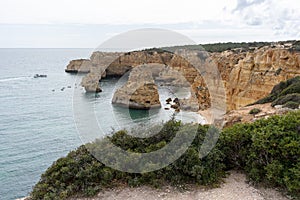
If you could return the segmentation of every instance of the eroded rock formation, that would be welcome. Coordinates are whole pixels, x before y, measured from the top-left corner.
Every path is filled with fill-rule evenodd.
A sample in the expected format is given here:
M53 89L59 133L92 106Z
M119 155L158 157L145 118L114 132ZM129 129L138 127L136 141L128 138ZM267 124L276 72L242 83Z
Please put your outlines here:
M168 52L144 51L136 51L127 53L121 56L108 66L106 70L107 75L121 76L129 70L139 65L146 63L153 63L160 64L170 67L164 71L161 71L157 78L167 80L171 75L175 76L175 81L171 84L177 85L181 84L187 86L185 85L190 85L193 91L191 91L192 95L191 97L193 102L196 101L201 108L202 109L208 108L210 106L210 102L209 93L202 76L200 74L195 67L192 66L189 62L179 55ZM200 91L197 87L202 84L202 90ZM172 69L170 73L170 68ZM179 73L175 73L175 71ZM181 78L184 77L184 79Z
M129 76L127 83L120 88L115 91L112 101L113 104L117 104L125 107L137 109L146 109L157 108L161 107L157 85L154 82L151 70L148 68L152 66L141 65L143 66L136 67L132 70Z
M65 70L66 72L71 73L77 73L79 72L84 73L88 73L82 80L81 84L85 89L88 92L100 92L102 91L99 85L99 80L100 82L101 78L106 76L106 68L116 59L121 55L124 53L118 52L95 52L91 55L90 59L83 59L73 60L68 64L66 69Z
M78 60L74 60L70 61L65 70L65 72L72 73L78 73L78 72L82 73L86 73L90 72L90 69L92 65L91 61L88 59L76 59Z
M223 78L226 90L226 94L227 110L233 110L252 103L269 94L274 86L280 82L296 76L300 75L300 52L291 52L283 48L273 48L265 47L251 52L236 54L231 53L226 56L219 54L214 54L213 57L215 58Z
M95 91L100 89L98 83L101 78L106 75L115 76L121 76L134 67L147 63L159 63L168 66L177 71L184 77L193 90L191 100L198 103L198 108L202 110L206 109L213 104L226 100L226 109L231 110L239 108L252 103L270 93L273 87L281 81L300 75L300 53L296 51L292 51L290 47L284 46L273 46L268 46L260 48L252 48L248 51L241 51L231 50L218 53L209 53L208 57L201 55L197 57L202 57L200 66L207 66L203 69L199 69L184 58L189 57L193 58L195 52L191 51L182 56L167 52L145 51L139 51L122 54L108 56L108 59L103 59L107 56L100 52L95 52L91 58L93 57L92 61L94 68L83 80L82 83L86 90ZM216 65L219 72L219 76L211 66ZM168 74L161 74L161 77L170 78ZM225 92L219 91L223 84L225 88ZM96 63L102 62L101 65Z

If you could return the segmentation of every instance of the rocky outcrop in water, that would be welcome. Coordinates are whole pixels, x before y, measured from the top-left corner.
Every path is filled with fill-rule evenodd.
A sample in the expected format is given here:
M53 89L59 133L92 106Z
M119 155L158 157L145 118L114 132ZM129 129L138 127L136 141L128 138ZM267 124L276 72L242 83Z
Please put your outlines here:
M192 93L191 97L194 101L198 102L198 108L205 109L209 107L210 105L209 93L204 81L200 74L194 66L190 64L187 60L177 54L169 52L145 51L136 51L127 53L121 56L107 67L106 73L109 75L122 75L128 71L136 66L146 63L152 63L161 64L167 66L165 70L158 72L160 73L156 76L156 80L162 80L166 81L175 86L190 86L192 91L190 92ZM201 84L201 93L198 88Z
M70 61L65 70L65 72L72 73L78 73L78 72L82 73L86 73L90 72L90 70L92 66L92 64L90 60L88 59L76 59L78 60L74 60Z
M86 92L100 92L102 91L99 85L99 82L102 78L106 76L106 68L116 59L121 55L124 53L118 52L95 52L91 55L90 59L84 59L72 60L67 66L65 70L65 72L72 73L88 73L82 80L81 85L85 88Z
M154 82L153 78L152 73L147 66L141 65L143 66L136 67L132 70L129 76L127 83L115 91L112 101L113 104L117 104L126 107L136 109L146 109L157 108L161 107L157 85Z
M166 82L172 85L183 86L191 85L192 90L197 90L197 86L201 84L203 85L201 93L192 95L192 98L196 99L201 108L204 109L210 106L209 94L207 88L205 88L204 82L202 78L195 68L186 60L179 56L175 54L168 52L146 51L137 51L126 53L120 56L114 55L118 58L114 60L113 59L105 58L106 62L101 65L98 64L98 66L105 66L105 64L109 63L107 67L103 72L103 67L98 67L98 72L90 72L87 76L83 78L81 86L85 87L86 91L94 91L100 89L98 82L104 74L108 76L121 76L130 70L140 65L147 63L153 63L160 64L166 66L166 67L163 71L159 70L152 70L153 76L154 74L156 80ZM92 57L99 58L98 61L94 59L94 66L99 61L107 56L101 52L95 52ZM196 93L195 91L192 93Z

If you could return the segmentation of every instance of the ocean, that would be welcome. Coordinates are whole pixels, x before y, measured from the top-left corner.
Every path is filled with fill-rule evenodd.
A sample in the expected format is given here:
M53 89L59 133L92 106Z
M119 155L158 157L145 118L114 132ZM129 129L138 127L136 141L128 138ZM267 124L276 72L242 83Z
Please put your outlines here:
M42 173L56 160L85 142L77 131L74 121L73 104L74 87L80 87L76 82L82 75L67 74L63 71L70 60L81 58L89 58L93 49L0 49L0 173L0 200L21 198L28 195L34 185L39 179ZM114 90L124 83L124 79L111 78L101 81L102 94L87 94L82 90L79 100L87 104L93 104L98 122L101 127L102 135L110 134L112 130L117 130L125 128L133 128L141 124L158 123L168 120L172 116L173 110L165 110L165 101L170 95L170 88L159 87L159 91L162 104L162 108L151 111L131 110L112 105L111 100ZM194 121L203 122L203 118L195 113L181 112L176 117L186 122ZM185 97L189 95L189 91L180 87L174 94L179 97ZM34 74L46 74L48 78L34 78Z

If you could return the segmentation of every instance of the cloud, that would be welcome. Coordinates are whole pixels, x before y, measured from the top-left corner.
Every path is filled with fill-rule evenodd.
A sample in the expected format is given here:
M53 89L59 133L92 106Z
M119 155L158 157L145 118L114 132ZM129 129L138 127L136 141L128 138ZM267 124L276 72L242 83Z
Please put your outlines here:
M142 28L160 28L179 31L186 34L199 43L227 41L261 41L299 39L300 35L300 5L297 0L286 0L282 1L272 0L230 0L226 1L212 0L208 1L194 0L187 0L183 2L179 0L168 1L154 0L148 1L132 0L128 1L118 0L101 1L97 0L45 0L41 1L35 0L0 0L0 30L2 38L0 38L0 47L37 47L77 47L92 47L114 34L118 34L130 30Z
M267 0L239 0L237 1L237 5L236 8L232 11L239 11L243 10L243 9L248 7L254 5L260 4L265 2Z
M87 24L147 24L145 23L159 24L193 22L198 22L203 20L216 18L226 3L218 0L203 1L199 0L188 0L184 1L178 0L167 1L155 0L148 1L134 0L127 1L121 0L107 0L103 1L97 0L39 0L0 0L0 23L19 24L64 24L68 23ZM230 0L229 3L232 4L235 0Z
M246 22L248 25L255 26L262 25L263 21L261 18L257 17L248 17L246 21Z
M294 0L276 1L278 0L255 0L251 1L247 0L238 0L237 5L231 12L234 18L238 19L238 23L241 26L257 26L257 28L268 28L273 31L273 35L280 36L294 37L296 40L299 36L300 30L300 7L298 1Z

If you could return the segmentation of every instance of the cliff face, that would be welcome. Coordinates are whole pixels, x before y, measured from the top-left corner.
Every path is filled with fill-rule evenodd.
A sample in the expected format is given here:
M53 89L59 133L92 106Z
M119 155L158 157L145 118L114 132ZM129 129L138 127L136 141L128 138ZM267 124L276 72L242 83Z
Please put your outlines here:
M201 110L205 109L211 106L211 96L217 102L226 99L226 104L227 110L231 110L236 109L254 102L269 94L273 87L280 82L296 76L300 74L300 53L290 51L284 47L279 46L275 47L268 46L246 52L240 51L227 51L219 53L210 53L208 58L203 59L201 64L207 66L201 76L198 70L190 63L185 59L179 55L166 52L146 51L140 51L121 54L116 54L104 55L107 53L95 52L91 58L92 65L91 72L83 79L82 84L87 91L100 91L98 83L102 76L108 75L121 76L131 69L139 65L146 63L156 63L166 65L179 72L186 80L190 85L193 91L191 99L196 100ZM220 73L220 81L214 74L213 69L208 66L216 65ZM224 83L226 97L222 93L217 91ZM168 75L162 73L162 76L169 77Z
M280 82L299 75L300 73L300 53L290 52L286 49L280 48L271 48L265 47L251 52L236 54L230 53L226 55L222 54L214 54L213 56L218 65L220 71L225 84L226 92L227 110L233 110L252 103L268 95L274 86Z
M91 55L90 59L92 64L91 73L91 74L96 75L101 75L101 77L105 77L106 75L106 68L114 61L124 53L121 52L95 52Z
M89 67L89 73L84 77L83 78L81 82L81 86L84 87L87 92L100 92L102 91L99 85L99 80L100 82L101 78L106 76L106 74L105 70L109 64L113 62L116 59L124 53L114 52L94 52L91 56L90 60L88 60L90 64Z

